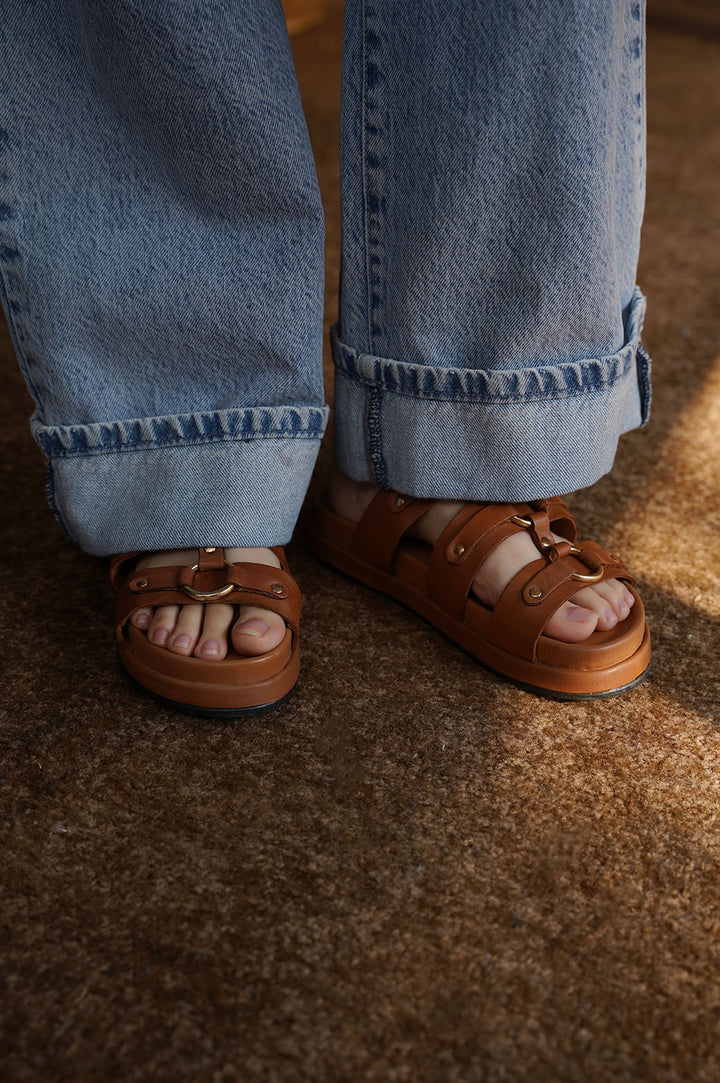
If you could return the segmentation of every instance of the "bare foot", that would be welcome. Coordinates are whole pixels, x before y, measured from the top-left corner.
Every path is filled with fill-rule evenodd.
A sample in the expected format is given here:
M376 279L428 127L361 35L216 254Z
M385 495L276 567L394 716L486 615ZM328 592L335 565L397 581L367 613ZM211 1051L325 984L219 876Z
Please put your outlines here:
M579 590L569 601L562 604L547 624L544 634L565 642L579 642L586 639L596 630L607 631L627 617L634 602L634 597L620 581L613 579ZM528 534L523 532L505 539L488 557L476 575L473 584L474 593L487 604L493 607L509 582L522 567L538 558L538 552ZM330 504L336 513L354 522L358 521L378 490L376 485L353 481L335 468L330 480L329 495ZM412 528L412 534L433 545L450 520L463 507L463 502L439 501L428 509ZM559 541L561 536L554 535L554 540Z
M231 641L236 651L243 655L259 655L271 650L281 642L285 634L285 622L278 614L256 606L235 606L219 603L162 606L154 608L145 607L136 611L130 620L136 627L147 630L148 639L153 643L181 655L194 655L203 659L220 660L226 656L228 648L228 632L231 628ZM197 549L159 551L139 559L137 568L185 564L192 565L197 560ZM268 548L225 548L226 557L231 562L250 562L280 567L279 560Z

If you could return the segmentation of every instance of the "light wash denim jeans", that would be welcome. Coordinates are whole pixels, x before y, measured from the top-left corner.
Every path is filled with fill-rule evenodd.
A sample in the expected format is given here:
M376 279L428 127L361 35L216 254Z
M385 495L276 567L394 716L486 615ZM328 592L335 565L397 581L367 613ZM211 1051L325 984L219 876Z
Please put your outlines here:
M91 553L210 544L281 544L290 539L327 421L322 382L323 214L280 0L6 0L0 22L0 264L3 299L18 357L36 404L32 432L49 461L50 500L70 536ZM644 196L644 11L640 2L444 0L347 0L344 44L341 166L342 276L339 323L335 330L337 460L348 475L421 496L501 500L551 495L591 484L611 467L619 435L647 419L649 362L639 341L644 305L634 279Z

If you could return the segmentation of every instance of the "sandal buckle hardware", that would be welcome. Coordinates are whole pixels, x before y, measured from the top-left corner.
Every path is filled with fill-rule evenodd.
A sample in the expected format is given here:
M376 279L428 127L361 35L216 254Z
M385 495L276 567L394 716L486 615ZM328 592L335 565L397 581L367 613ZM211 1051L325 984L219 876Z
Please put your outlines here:
M595 570L588 574L579 573L577 572L572 573L572 579L585 583L594 583L598 582L603 578L604 570L603 565L598 565ZM571 546L570 552L576 556L581 553L581 549L575 546Z
M200 591L196 590L191 586L184 583L181 588L192 598L202 602L218 600L226 596L235 590L235 583L226 583L223 587L210 591ZM196 563L190 569L194 574L198 569L199 565ZM225 561L224 566L229 569L233 566L229 561Z
M551 538L544 536L539 539L540 549L550 562L556 561L559 555ZM516 515L511 517L510 521L514 524L530 530L535 526L531 518Z
M544 536L539 539L539 544L542 551L549 561L550 563L554 562L558 559L559 555L558 551L553 541L548 536Z

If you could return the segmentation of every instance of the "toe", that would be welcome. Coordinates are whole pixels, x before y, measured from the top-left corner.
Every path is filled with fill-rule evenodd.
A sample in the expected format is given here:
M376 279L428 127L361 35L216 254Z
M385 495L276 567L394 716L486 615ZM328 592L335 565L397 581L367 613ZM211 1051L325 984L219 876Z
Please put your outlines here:
M148 607L143 607L132 614L130 619L132 624L136 627L143 629L148 628L152 620L153 614L152 608Z
M616 609L612 602L613 592L600 592L596 587L589 587L581 590L572 597L570 604L580 606L597 615L597 629L601 631L607 631L614 627L622 617L622 611ZM606 598L606 594L611 596Z
M610 607L617 621L622 621L627 617L635 601L634 597L619 580L610 580L599 584L592 591L602 598L604 603Z
M553 615L544 630L546 635L565 642L581 642L589 637L598 625L598 613L583 606L576 605L571 602L566 602Z
M173 652L184 655L190 655L195 647L199 637L203 621L203 607L199 605L184 605L181 609L173 632L168 640L168 649Z
M279 614L254 606L243 606L232 632L232 638L233 644L238 653L246 655L257 655L265 653L278 645L283 639L285 635L285 622Z
M234 610L232 606L220 603L209 604L205 609L203 626L201 635L194 652L197 657L213 660L222 660L227 654L228 641L227 634L232 622Z
M174 605L170 606L161 606L156 609L153 615L148 631L148 639L153 643L159 646L164 646L167 642L174 630L179 613L181 607Z

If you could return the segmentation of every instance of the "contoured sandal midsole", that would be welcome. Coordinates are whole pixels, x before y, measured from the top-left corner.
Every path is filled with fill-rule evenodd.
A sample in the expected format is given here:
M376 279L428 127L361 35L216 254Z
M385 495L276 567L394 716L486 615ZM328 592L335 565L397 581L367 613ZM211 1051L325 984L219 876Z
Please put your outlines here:
M134 679L156 695L179 704L220 710L258 707L273 703L287 695L297 682L299 671L299 651L289 628L281 643L271 651L259 656L241 656L231 649L225 659L216 661L178 655L149 642L144 632L128 623L119 649L122 663Z

